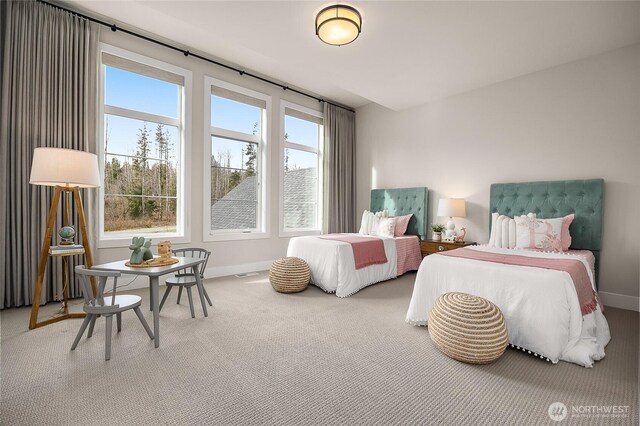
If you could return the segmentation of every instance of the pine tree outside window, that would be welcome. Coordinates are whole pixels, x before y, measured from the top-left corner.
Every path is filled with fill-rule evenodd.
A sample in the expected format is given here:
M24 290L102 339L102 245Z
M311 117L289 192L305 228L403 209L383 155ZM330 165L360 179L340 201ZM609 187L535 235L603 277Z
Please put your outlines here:
M178 242L186 236L183 210L185 203L182 186L184 182L185 96L185 83L190 80L190 72L161 62L103 44L102 58L102 103L101 128L103 136L99 150L104 179L104 184L100 190L100 247L123 245L133 236L144 235L150 238L171 238Z

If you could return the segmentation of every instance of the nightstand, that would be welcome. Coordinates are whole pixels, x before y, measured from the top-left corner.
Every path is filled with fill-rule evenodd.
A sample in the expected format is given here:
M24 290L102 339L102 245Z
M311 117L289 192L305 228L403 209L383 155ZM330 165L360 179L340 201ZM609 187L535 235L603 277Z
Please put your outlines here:
M420 240L420 247L423 258L428 255L444 251L452 250L468 246L476 245L478 243L469 241L457 242L447 242L437 241L426 239L428 240Z

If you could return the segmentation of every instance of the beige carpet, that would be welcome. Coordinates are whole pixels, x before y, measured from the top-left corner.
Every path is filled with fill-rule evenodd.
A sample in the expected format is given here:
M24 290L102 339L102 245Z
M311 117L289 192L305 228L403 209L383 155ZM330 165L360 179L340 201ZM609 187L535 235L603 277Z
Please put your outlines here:
M156 424L179 425L324 425L343 424L366 425L419 424L477 425L514 424L638 424L638 313L609 308L606 312L613 336L605 359L589 369L562 362L556 366L510 349L496 363L485 366L466 365L446 357L433 346L426 329L413 327L404 323L415 274L367 288L348 299L339 299L312 287L302 293L291 295L276 294L269 285L266 272L254 277L208 280L207 289L215 305L206 319L198 306L196 319L191 319L186 299L178 306L172 297L161 314L161 347L156 350L132 312L124 313L122 334L114 335L111 361L104 362L104 320L97 322L94 337L82 340L75 352L69 350L81 320L69 320L28 332L29 309L12 309L1 312L1 423L5 425L139 425ZM597 417L569 417L561 423L552 423L547 410L552 402L561 402L568 406L629 406L627 418ZM44 315L57 307L49 304L41 311ZM148 292L136 290L147 299Z

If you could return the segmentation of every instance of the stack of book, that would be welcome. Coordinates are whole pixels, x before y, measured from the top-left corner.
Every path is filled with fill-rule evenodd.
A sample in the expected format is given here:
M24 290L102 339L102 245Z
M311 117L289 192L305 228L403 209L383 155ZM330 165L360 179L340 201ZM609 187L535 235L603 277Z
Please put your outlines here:
M81 245L58 245L56 246L51 246L49 249L49 255L56 256L67 255L84 254L86 249Z

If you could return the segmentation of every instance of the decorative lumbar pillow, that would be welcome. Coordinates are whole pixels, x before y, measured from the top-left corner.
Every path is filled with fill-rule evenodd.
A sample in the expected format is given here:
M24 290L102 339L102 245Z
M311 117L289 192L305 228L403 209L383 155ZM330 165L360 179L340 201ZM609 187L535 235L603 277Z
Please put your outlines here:
M520 216L515 218L516 224L516 248L533 249L538 249L547 251L562 252L562 247L561 238L563 218L545 219L532 218L528 216Z
M394 237L394 234L396 226L397 219L394 217L387 217L385 218L381 218L378 223L376 235L380 236L387 237Z
M413 215L414 214L411 214L407 215L399 216L395 217L396 221L394 235L395 237L403 236L406 232L409 223Z

